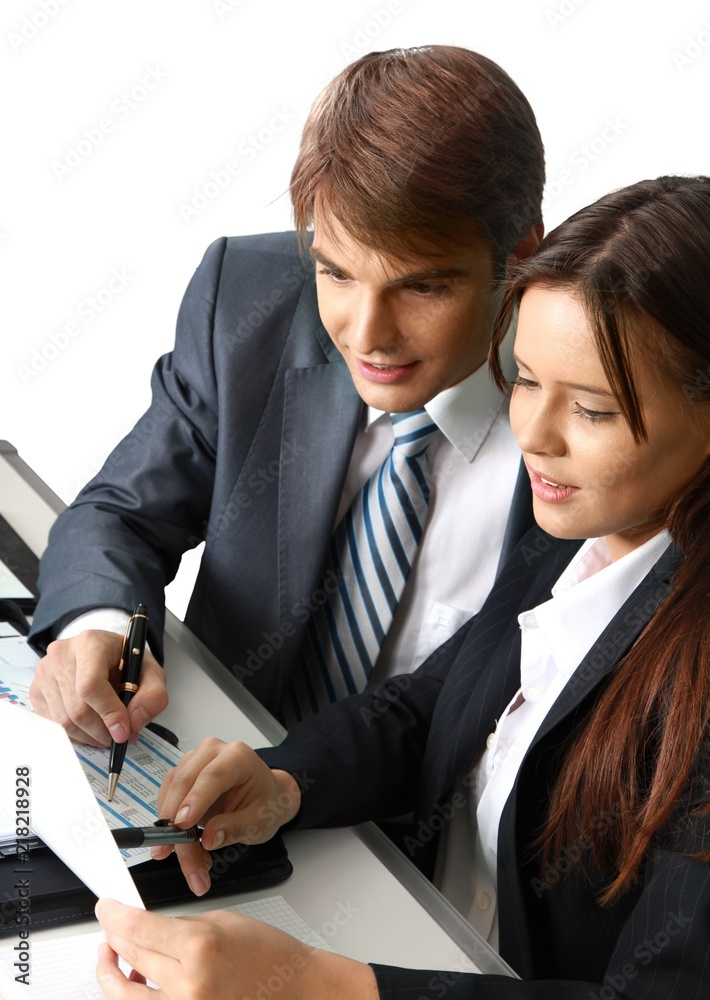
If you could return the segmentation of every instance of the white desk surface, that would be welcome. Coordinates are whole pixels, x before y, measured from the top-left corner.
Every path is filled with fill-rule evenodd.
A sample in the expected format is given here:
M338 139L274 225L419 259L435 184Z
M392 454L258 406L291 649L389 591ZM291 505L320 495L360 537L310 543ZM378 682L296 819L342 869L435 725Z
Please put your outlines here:
M288 832L285 838L294 873L288 880L265 891L211 899L203 898L162 912L181 914L252 900L264 895L281 894L297 913L339 953L364 961L453 971L472 970L513 974L507 965L372 823L357 828ZM263 746L279 742L283 729L219 663L178 619L168 613L165 640L170 705L159 719L179 736L181 749L191 749L206 735ZM38 556L45 549L49 527L64 505L28 467L7 442L0 442L0 512ZM94 931L97 925L92 921L70 927L32 932L37 937Z

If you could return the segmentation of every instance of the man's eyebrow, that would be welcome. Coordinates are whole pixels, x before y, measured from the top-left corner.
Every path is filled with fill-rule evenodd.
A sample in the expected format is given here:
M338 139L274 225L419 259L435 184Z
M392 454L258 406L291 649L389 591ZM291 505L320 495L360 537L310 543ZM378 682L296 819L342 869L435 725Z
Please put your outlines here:
M471 272L470 268L460 267L429 267L400 276L391 280L388 284L393 287L442 279L469 276ZM328 259L318 248L311 246L308 251L311 259L331 270L345 274L347 273L341 266Z
M318 248L311 246L309 249L309 255L314 262L319 263L331 270L343 273L342 268L337 265L328 259Z
M592 394L607 397L616 400L616 395L608 389L569 382L563 382L558 380L558 384L566 386L573 389L588 392ZM519 367L533 374L533 370L522 361L514 352L513 359Z
M437 268L431 267L407 274L393 280L390 284L394 286L398 286L406 284L423 283L436 280L470 276L471 272L470 268L458 267L449 267Z

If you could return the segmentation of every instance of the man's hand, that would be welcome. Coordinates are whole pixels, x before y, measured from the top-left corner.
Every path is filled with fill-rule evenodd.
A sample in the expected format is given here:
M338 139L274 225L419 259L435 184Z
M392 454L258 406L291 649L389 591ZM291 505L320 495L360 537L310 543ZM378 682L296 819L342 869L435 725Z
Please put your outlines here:
M182 828L198 824L204 827L203 842L176 846L176 850L182 870L192 890L198 895L204 894L210 886L208 871L211 865L210 851L232 843L256 844L269 840L282 825L292 819L300 809L301 791L295 779L285 771L271 770L247 745L238 742L227 743L215 738L205 739L196 749L185 753L177 767L168 772L158 795L158 816L169 819ZM153 848L153 858L162 859L171 853L172 847Z
M159 986L159 995L167 1000L232 1000L247 996L259 996L264 990L279 991L284 1000L376 1000L378 992L373 971L368 965L308 946L276 928L248 917L223 911L214 911L183 918L173 918L127 906L108 899L101 899L96 907L96 914L106 935L107 944L101 946L97 968L98 984L107 1000L148 1000L157 994L141 982L144 976ZM117 966L117 955L123 957L135 970L128 980ZM278 978L278 988L271 985Z
M30 691L31 702L37 714L60 723L72 739L96 746L108 746L112 738L117 742L125 742L167 707L168 697L164 671L147 649L143 659L139 691L132 699L127 710L116 693L119 678L118 669L123 637L113 632L95 630L84 632L73 638L53 641L48 647L47 654L37 665Z

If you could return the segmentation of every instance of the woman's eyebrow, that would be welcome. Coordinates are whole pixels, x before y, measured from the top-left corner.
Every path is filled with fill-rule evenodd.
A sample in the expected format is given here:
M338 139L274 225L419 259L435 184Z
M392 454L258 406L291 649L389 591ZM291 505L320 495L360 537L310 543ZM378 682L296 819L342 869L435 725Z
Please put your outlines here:
M604 388L576 383L556 380L557 384L566 386L575 389L593 394L616 399L616 395L607 388ZM513 352L513 359L518 366L533 374L533 370L521 359Z

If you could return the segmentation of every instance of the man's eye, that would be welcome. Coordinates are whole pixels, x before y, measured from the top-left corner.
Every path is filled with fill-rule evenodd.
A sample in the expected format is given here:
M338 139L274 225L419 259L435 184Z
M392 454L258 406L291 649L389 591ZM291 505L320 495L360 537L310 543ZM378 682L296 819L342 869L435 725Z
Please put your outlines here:
M348 280L346 275L339 271L332 269L323 266L323 267L318 268L317 273L328 276L336 282L342 282Z
M406 287L418 294L430 296L443 295L448 291L448 287L444 285L424 282L413 282Z

